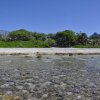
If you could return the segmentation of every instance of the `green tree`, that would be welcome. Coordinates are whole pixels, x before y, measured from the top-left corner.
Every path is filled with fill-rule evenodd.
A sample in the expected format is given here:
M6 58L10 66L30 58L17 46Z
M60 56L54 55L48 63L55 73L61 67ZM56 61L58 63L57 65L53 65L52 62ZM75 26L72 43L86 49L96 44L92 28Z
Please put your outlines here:
M47 38L51 39L55 39L55 34L49 33L48 35L47 33Z
M0 41L4 40L3 39L3 37L1 33L0 35Z
M95 32L90 36L90 39L100 39L100 34L99 34Z
M75 32L74 32L70 30L64 30L66 31L58 32L57 31L55 38L56 42L59 47L69 47L75 44L76 40L77 40L77 36L76 36Z
M100 34L99 34L95 32L89 37L92 42L93 46L96 45L100 45Z
M86 45L87 43L87 41L88 37L86 33L78 33L80 34L77 33L78 40L77 38L78 45L79 44Z
M32 32L26 31L28 30L21 29L19 30L18 30L10 32L8 36L9 40L16 41L18 40L27 41L32 39Z
M52 46L56 43L55 40L50 38L50 39L47 40L48 45L51 46Z
M47 35L43 33L40 33L34 32L33 35L34 36L36 40L40 40L45 41L47 37Z

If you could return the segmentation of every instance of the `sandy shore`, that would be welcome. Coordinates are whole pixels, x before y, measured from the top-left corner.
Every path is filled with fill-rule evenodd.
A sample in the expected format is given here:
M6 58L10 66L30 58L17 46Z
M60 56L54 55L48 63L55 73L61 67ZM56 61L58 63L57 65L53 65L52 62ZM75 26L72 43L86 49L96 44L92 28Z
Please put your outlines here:
M62 54L100 54L100 49L98 48L0 48L0 55L4 55L2 54L7 55L12 54L13 55L14 54L19 55L17 54L22 55L33 55L38 53L43 54L59 54L57 55Z

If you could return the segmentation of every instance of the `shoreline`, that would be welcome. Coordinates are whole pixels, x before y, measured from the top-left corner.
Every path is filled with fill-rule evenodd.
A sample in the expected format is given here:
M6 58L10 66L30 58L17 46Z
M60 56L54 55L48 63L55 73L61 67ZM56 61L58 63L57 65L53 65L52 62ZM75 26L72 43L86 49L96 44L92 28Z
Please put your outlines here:
M73 54L78 55L100 55L100 49L98 48L0 48L0 55L30 55L30 56L38 54L45 55L75 55Z

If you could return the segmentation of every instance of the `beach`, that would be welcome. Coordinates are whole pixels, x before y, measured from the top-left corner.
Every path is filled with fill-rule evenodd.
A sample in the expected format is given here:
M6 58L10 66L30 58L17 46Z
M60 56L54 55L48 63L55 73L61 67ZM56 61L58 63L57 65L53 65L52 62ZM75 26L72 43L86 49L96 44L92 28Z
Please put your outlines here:
M59 54L57 55L64 54L62 55L67 54L65 55L70 54L76 54L80 55L91 54L98 54L99 56L100 52L100 49L98 48L0 48L0 55L4 55L2 54L7 55L15 55L13 54L18 55L34 55L39 53L40 54L47 54L47 55L51 54L49 55L54 54L52 55L57 54L55 55Z

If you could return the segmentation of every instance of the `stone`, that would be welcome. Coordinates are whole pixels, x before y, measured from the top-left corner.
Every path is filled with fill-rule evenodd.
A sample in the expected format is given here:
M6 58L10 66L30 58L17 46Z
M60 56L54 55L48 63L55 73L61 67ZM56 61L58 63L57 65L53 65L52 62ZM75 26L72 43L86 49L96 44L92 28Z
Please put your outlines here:
M60 85L64 90L66 88L66 84L63 82L61 82Z
M2 95L2 100L13 100L13 96L5 95L3 97Z
M32 81L33 83L33 79L26 79L26 81L31 83Z
M17 89L22 90L23 88L23 86L16 86Z
M33 98L28 98L28 100L40 100L38 98L32 97Z
M59 87L59 85L55 84L54 85L55 88Z
M41 97L46 98L48 97L48 94L45 94Z
M26 90L22 90L22 92L25 94L29 92Z
M12 91L8 91L7 90L6 95L12 95L13 94Z
M72 92L67 92L67 95L72 95Z
M59 79L59 76L53 76L53 78L58 79Z
M29 85L29 89L34 89L35 87L35 85L31 83Z
M49 81L46 82L42 85L46 86L51 84L51 82Z
M67 75L58 75L61 77L65 77Z
M14 95L8 96L10 95L4 95L3 97L2 95L2 100L21 100L19 96L12 96Z
M77 99L81 99L81 96L77 96Z
M93 87L96 88L96 85L95 84L91 82L92 83L88 84L89 87Z
M7 88L11 85L7 84L3 84L2 86L1 84L1 88Z
M34 76L34 78L38 79L40 77L38 76Z
M14 82L9 82L9 85L14 85Z
M20 100L20 97L18 96L16 96L12 99L15 100Z

